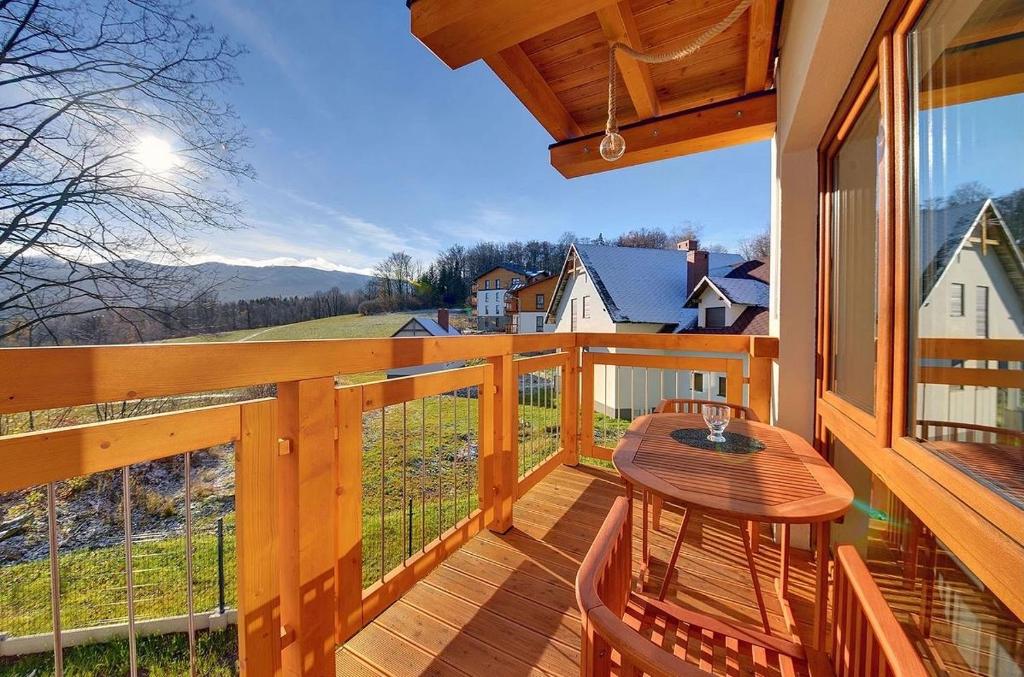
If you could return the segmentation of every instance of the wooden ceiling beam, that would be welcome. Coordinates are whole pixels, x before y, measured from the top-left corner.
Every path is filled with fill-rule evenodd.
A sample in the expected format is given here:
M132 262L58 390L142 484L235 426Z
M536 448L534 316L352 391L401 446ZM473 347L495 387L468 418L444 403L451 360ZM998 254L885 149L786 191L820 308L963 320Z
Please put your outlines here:
M747 42L747 58L745 84L745 93L751 93L763 91L769 84L774 28L778 0L753 0L747 13L749 17L749 24Z
M617 0L414 0L410 7L412 33L446 64L454 69L494 54L614 3Z
M946 50L929 71L929 75L922 84L922 89L919 96L921 108L928 109L1017 94L1024 92L1024 38L1011 38Z
M580 128L533 64L529 57L519 45L515 45L485 58L486 62L495 73L554 138L560 141L580 136L581 132Z
M619 50L616 56L617 64L639 119L646 119L659 115L659 101L648 64L638 61ZM640 51L644 49L637 26L628 1L624 0L613 5L609 5L597 11L597 16L609 44L620 42Z
M774 134L777 114L775 90L738 99L640 122L621 128L620 132L626 141L626 152L619 161L609 162L603 159L598 150L603 133L555 144L550 147L551 164L567 179L670 158L768 139Z

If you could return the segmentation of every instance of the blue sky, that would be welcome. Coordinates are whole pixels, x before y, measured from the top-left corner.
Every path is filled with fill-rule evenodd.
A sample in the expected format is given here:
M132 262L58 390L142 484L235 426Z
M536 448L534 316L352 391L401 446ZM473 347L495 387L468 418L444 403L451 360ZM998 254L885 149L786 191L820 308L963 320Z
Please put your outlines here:
M207 256L242 262L301 262L326 267L365 270L392 251L402 248L424 262L446 245L488 240L555 238L568 229L582 236L612 235L638 226L672 228L687 222L702 224L705 242L731 246L765 227L769 219L770 153L768 142L707 153L568 181L549 166L547 147L552 139L486 66L477 62L453 73L410 35L408 11L402 0L307 1L201 0L194 8L198 16L249 48L239 65L243 84L227 92L254 140L248 155L258 174L257 183L241 186L251 228L243 233L213 234L200 244Z

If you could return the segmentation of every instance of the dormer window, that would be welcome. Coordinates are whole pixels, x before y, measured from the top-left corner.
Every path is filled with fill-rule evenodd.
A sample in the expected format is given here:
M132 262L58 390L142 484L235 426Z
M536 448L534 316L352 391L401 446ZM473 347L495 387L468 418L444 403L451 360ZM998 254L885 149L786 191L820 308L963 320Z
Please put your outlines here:
M725 307L711 307L705 309L705 327L725 327Z

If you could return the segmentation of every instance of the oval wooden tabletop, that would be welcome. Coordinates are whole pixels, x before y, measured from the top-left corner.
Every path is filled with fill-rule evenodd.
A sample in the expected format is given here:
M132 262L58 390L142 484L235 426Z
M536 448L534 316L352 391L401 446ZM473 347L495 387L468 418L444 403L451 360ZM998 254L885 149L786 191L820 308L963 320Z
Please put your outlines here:
M622 476L636 486L648 489L672 502L696 507L700 510L750 520L778 523L812 523L835 519L848 511L854 496L851 487L806 441L791 432L758 422L732 419L726 431L755 438L766 446L763 450L746 453L732 453L701 449L678 441L670 435L677 429L707 429L701 415L665 413L642 416L634 421L613 453L613 463Z

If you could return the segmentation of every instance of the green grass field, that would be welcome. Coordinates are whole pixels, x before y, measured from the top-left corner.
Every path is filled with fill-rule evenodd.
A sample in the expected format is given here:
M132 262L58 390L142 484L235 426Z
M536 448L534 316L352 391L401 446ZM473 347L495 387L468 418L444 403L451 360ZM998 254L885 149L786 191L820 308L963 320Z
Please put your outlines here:
M414 315L410 313L388 313L388 314L364 316L357 314L345 315L266 328L241 330L174 339L169 342L212 342L257 341L389 337Z

